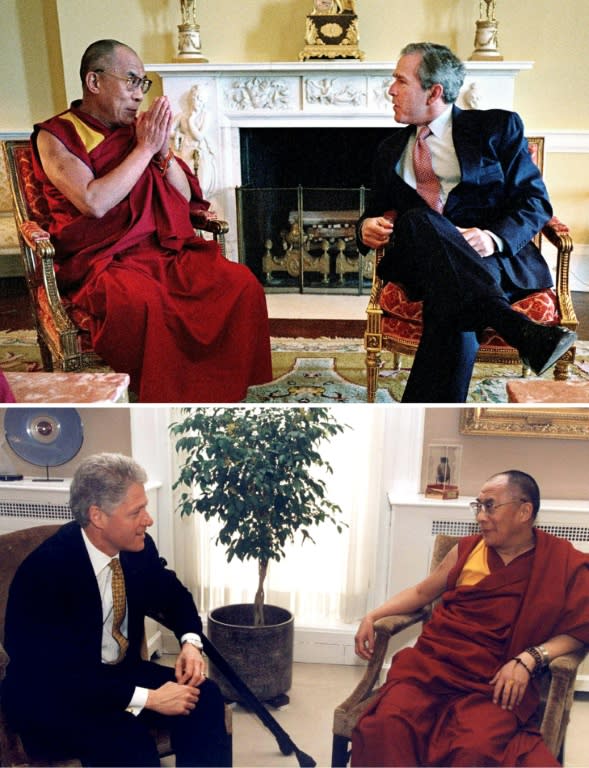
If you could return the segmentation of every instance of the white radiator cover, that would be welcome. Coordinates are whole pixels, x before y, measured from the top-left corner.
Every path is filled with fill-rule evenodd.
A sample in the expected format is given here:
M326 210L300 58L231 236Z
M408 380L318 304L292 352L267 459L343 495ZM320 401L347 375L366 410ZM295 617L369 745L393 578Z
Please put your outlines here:
M53 481L40 480L26 477L19 481L0 481L0 534L36 526L51 524L63 524L73 519L68 501L71 478ZM149 481L145 485L148 498L148 508L154 523L148 532L158 544L158 491L160 483ZM160 626L151 619L146 619L146 630L149 655L162 650L162 634Z

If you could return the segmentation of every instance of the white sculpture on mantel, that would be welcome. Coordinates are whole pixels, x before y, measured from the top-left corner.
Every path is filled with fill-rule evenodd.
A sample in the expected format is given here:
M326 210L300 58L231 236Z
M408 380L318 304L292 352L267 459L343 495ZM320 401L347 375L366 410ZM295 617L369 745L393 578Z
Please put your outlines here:
M203 63L209 61L202 56L200 32L200 27L196 20L196 0L180 0L180 5L182 20L182 24L178 25L178 53L175 60L181 62Z
M479 0L479 14L480 18L476 21L475 44L475 48L469 59L477 61L493 61L504 60L498 49L498 23L495 16L495 12L496 0Z

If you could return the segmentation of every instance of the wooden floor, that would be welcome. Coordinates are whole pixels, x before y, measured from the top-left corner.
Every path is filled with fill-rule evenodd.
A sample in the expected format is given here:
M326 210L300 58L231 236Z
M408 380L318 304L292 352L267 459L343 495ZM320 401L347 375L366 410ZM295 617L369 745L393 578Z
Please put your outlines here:
M362 338L364 331L364 322L355 320L341 320L272 318L270 322L270 329L272 337L297 337L316 338L322 336L352 338ZM35 328L24 281L18 278L0 279L0 330L18 330ZM572 298L579 322L578 335L581 340L589 341L589 292L572 292Z

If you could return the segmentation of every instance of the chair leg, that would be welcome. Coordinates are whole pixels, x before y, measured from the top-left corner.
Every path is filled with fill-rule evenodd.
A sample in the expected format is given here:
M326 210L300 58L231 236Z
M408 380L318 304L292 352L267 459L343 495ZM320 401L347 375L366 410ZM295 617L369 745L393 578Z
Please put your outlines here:
M380 355L376 350L368 348L366 352L366 361L365 359L367 382L367 402L374 403L376 394L377 386L378 374L381 364Z
M347 737L334 734L332 745L332 763L331 761L332 768L345 768L347 765L350 757L349 740Z
M567 351L557 362L554 368L554 380L559 381L565 381L569 379L571 374L572 364L574 363L575 355L575 347Z

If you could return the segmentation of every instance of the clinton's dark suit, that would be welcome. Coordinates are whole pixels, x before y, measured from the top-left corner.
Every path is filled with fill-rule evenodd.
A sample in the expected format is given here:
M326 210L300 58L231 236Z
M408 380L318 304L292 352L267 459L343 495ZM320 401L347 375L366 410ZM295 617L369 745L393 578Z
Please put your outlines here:
M454 105L452 117L453 139L461 170L461 181L450 193L442 216L432 211L418 194L396 172L396 167L409 138L416 130L414 126L398 129L380 145L377 152L371 196L359 224L367 217L380 216L392 208L399 214L393 236L379 267L379 274L386 281L402 282L411 298L424 300L424 332L408 384L408 399L419 400L422 392L432 392L431 376L446 377L428 400L445 401L464 401L478 346L475 333L492 324L492 299L513 301L528 293L553 285L547 264L531 240L551 217L552 211L544 183L529 154L521 120L517 114L501 110L462 110ZM456 226L488 229L503 239L504 252L482 259L456 230Z
M60 752L81 755L87 763L128 765L159 764L145 727L158 715L145 709L138 718L125 711L136 685L155 689L174 677L173 670L142 661L140 656L145 616L152 616L168 626L178 637L187 632L201 633L202 625L191 595L172 572L162 565L152 539L147 535L143 551L119 553L127 592L129 649L123 662L114 665L101 663L102 607L97 583L78 523L72 522L65 525L27 558L19 568L11 585L7 608L5 642L10 659L2 697L7 715L29 743L36 739ZM174 729L178 723L180 731L177 735L178 764L214 764L215 754L226 749L224 727L223 702L215 685L206 681L195 710L189 717L166 718ZM188 723L201 734L198 746L203 762L188 753L195 747L183 741Z

